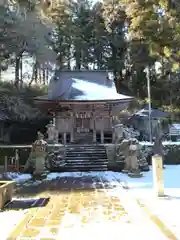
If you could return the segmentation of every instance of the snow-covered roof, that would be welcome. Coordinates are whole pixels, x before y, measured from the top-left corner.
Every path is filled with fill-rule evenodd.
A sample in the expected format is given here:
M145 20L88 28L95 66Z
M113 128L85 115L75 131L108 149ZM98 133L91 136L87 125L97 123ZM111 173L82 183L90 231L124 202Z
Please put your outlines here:
M115 85L113 79L109 79L108 76L107 72L100 72L92 74L89 73L91 72L87 72L87 74L79 72L81 74L75 74L71 73L71 75L66 74L63 72L59 72L56 76L52 78L49 85L48 98L50 100L57 99L66 100L83 101L87 101L110 100L129 100L129 101L133 99L133 97L132 97L117 93Z
M151 118L165 118L169 116L169 113L161 111L157 109L151 109ZM149 110L147 105L146 107L135 113L134 115L137 116L144 118L147 118L149 115Z
M175 123L177 124L172 124L168 127L173 128L177 130L180 130L180 124Z
M169 134L172 136L179 136L180 134L180 124L176 124L178 123L169 125Z

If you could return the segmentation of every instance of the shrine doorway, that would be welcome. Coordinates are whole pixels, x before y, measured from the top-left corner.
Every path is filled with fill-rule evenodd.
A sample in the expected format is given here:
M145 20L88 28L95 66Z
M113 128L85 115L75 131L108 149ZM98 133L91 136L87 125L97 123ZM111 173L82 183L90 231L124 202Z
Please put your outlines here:
M84 144L91 144L93 141L93 135L92 131L90 127L90 120L92 119L85 117L87 118L80 117L82 118L78 117L77 117L75 121L75 128L74 139L75 143Z
M76 132L79 133L86 133L90 132L90 118L76 118Z

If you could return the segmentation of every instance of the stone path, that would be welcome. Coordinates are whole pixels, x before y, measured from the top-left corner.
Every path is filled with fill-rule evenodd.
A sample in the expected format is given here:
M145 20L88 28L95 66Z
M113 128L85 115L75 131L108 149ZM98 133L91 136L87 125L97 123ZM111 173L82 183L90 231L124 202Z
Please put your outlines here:
M61 178L37 187L29 187L29 195L34 193L39 194L39 204L34 204L34 208L31 208L26 216L23 220L12 232L8 238L10 240L30 240L54 240L58 239L69 240L77 238L78 240L103 239L103 240L110 239L126 239L149 240L155 239L160 240L167 239L166 237L141 208L128 194L120 185L116 184L116 188L114 189L111 183L101 178L85 177L87 178ZM26 194L28 191L26 188Z

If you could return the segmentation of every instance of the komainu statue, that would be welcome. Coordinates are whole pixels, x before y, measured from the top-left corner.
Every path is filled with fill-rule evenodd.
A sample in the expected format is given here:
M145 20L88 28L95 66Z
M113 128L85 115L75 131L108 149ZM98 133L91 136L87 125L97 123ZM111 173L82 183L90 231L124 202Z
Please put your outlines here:
M45 161L47 153L47 143L44 139L44 135L40 132L38 132L38 138L32 145L32 149L29 157L25 165L25 172L30 172L34 174L32 175L41 175L45 173L46 171L45 165Z
M142 154L140 145L139 141L133 136L133 138L130 132L129 134L127 127L125 132L122 124L117 124L119 125L114 126L114 135L115 155L115 159L116 163L124 161L124 168L123 172L130 173L130 175L136 177L141 177L140 170L145 170L145 171L149 170L149 167L147 161L143 158L143 154Z
M128 176L133 177L140 177L142 176L138 161L138 145L139 143L137 139L135 138L133 138L128 141L130 141L129 150L129 169Z
M66 155L66 149L64 145L59 145L57 149L55 148L57 147L52 147L54 148L49 149L48 153L46 157L46 162L48 169L50 169L52 171L56 171L57 168L59 172L60 167L63 171L65 169L66 165L66 159L65 161Z

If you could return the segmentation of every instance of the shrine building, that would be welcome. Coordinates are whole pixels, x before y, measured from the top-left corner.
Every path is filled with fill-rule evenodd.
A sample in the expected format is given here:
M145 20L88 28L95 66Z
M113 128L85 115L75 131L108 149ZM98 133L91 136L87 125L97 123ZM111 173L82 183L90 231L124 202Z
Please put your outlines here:
M41 97L35 99L36 104L41 108L54 114L56 127L59 133L59 142L64 144L73 143L89 144L96 143L111 143L113 138L113 120L117 117L121 110L125 109L133 101L133 97L128 96L117 93L112 74L106 71L101 71L97 70L93 71L89 70L76 71L56 70L49 84L48 92L48 96Z

